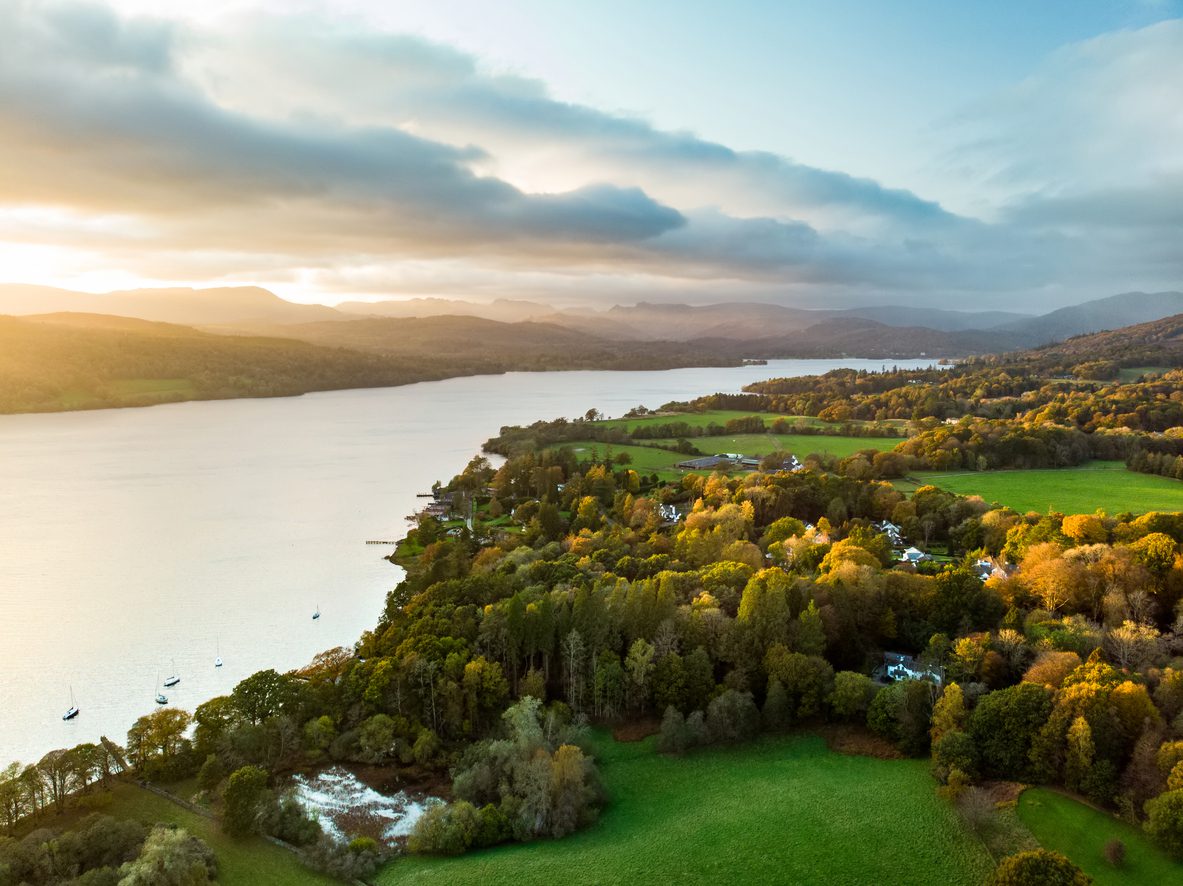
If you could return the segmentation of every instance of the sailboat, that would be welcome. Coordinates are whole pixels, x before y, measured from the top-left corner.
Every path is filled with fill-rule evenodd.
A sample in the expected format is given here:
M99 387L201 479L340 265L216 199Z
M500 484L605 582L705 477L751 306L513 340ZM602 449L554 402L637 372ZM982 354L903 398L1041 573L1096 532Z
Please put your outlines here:
M163 685L167 688L177 685L180 681L180 678L177 674L175 664L175 658L173 661L173 668L172 675L165 679Z
M80 712L77 706L71 685L70 690L70 706L67 711L63 714L62 719L65 721L71 720L77 716Z
M159 684L159 674L158 672L157 681L157 690L155 698L157 705L163 705L168 704L168 698L160 691Z
M219 668L223 666L223 661L220 656L220 639L216 644L216 655L214 663L215 668Z
M312 616L312 619L315 620L319 619L320 617L319 605L317 604L316 608Z

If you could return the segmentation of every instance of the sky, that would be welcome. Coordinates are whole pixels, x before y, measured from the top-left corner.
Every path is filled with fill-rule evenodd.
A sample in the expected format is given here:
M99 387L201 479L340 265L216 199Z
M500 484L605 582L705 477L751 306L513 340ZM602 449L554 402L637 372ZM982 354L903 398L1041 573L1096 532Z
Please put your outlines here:
M810 307L886 304L1034 311L1130 290L1183 289L1183 1L875 2L536 0L243 0L0 1L0 279L94 291L148 286L258 284L296 302L418 297L509 298L598 306L641 301L770 301Z

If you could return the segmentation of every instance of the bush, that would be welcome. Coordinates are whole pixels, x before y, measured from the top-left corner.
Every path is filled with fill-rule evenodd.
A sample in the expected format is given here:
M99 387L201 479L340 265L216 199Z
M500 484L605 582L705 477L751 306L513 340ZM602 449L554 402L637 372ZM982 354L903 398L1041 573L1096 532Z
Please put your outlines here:
M689 744L685 718L674 706L670 705L665 710L657 743L658 752L670 754L680 754L685 752Z
M1018 853L1001 860L989 882L990 886L1089 886L1093 880L1061 854L1040 849Z
M198 772L198 783L202 790L209 791L215 790L225 777L224 767L216 754L209 754Z
M1121 868L1124 864L1126 851L1124 842L1119 839L1111 839L1106 844L1104 849L1105 857L1112 866L1116 868Z
M289 793L270 804L261 814L261 828L265 832L295 846L304 846L312 843L321 835L321 827L318 821L311 816L293 795Z
M411 853L451 856L461 855L473 846L482 828L481 815L471 803L461 800L450 804L439 804L429 807L419 819L408 839L407 848Z
M302 852L301 856L305 864L312 868L344 881L368 880L387 859L381 845L369 837L358 837L347 844L322 833L316 842Z
M706 729L709 740L716 743L726 743L750 738L757 733L759 726L759 714L751 693L728 689L711 701L708 707L706 719Z
M960 771L963 777L971 780L977 776L978 771L976 746L971 738L966 733L959 731L945 733L932 747L933 773L941 782L947 782L952 771Z

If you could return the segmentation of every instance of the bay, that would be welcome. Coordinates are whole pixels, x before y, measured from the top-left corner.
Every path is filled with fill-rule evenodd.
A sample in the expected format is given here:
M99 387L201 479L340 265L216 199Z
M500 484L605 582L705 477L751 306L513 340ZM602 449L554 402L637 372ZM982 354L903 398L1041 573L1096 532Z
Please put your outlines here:
M0 417L0 766L11 760L34 762L49 750L107 736L121 744L135 718L152 710L156 684L175 670L182 682L166 691L172 704L191 710L260 668L297 668L325 649L351 644L378 619L386 592L399 582L402 572L381 557L390 549L363 544L368 539L397 539L432 482L453 477L501 426L583 414L592 407L614 417L641 403L650 407L718 391L733 392L759 379L820 373L839 367L881 369L881 360L771 360L768 365L641 372L597 371L525 373L459 378L392 388L338 391L289 398L192 402L147 408ZM62 722L72 688L82 713L76 720ZM895 361L901 367L928 366L931 360Z

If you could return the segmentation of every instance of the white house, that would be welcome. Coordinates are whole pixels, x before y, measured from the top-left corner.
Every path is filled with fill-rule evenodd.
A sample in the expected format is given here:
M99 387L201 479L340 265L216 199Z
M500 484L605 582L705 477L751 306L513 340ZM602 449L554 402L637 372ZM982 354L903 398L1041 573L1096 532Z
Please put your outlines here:
M899 562L915 564L932 559L931 556L914 547L910 547L900 554Z

